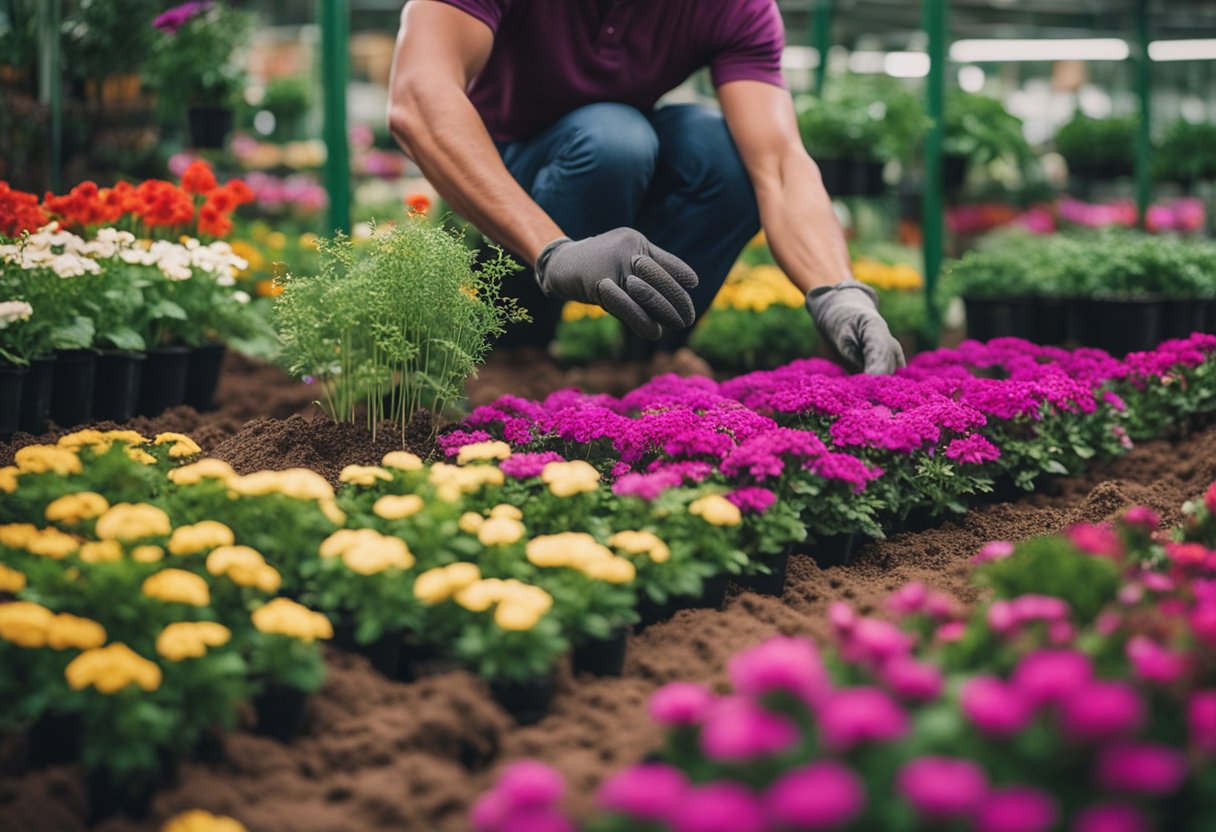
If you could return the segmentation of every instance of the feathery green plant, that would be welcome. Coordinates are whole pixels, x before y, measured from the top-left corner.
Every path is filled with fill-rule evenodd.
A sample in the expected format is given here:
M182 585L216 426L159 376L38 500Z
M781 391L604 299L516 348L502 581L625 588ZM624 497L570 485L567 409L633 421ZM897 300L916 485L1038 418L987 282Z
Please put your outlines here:
M321 243L322 266L319 275L285 275L274 315L281 342L280 359L292 374L318 383L324 409L333 420L353 422L362 414L373 431L383 418L399 422L403 434L412 417L424 407L438 412L463 393L463 384L489 352L491 340L502 333L507 322L526 320L526 313L511 300L497 295L503 278L520 268L500 250L494 258L475 267L476 253L466 248L457 232L409 220L390 230L375 230L369 240L353 241L341 235Z

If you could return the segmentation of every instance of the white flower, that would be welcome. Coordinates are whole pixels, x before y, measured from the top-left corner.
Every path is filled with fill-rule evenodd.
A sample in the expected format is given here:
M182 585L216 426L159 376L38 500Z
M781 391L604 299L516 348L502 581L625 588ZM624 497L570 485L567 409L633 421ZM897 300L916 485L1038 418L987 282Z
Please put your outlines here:
M4 329L10 324L19 321L27 320L33 314L33 308L29 303L22 301L7 301L5 302L0 302L0 329Z
M250 302L251 298L249 294L243 291L239 290L233 293L234 300L241 304L246 304Z
M78 277L87 273L92 274L100 274L101 268L97 262L86 257L81 257L74 254L64 253L54 257L50 265L53 270L62 278Z

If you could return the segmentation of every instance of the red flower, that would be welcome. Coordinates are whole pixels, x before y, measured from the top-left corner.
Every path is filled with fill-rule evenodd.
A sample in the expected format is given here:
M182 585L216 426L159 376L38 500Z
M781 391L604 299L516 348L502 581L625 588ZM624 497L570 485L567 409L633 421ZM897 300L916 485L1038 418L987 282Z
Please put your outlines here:
M222 187L232 201L234 206L244 205L253 202L255 198L254 192L243 180L237 179L231 179Z
M194 219L194 204L190 195L172 183L161 180L147 180L136 187L136 194L140 203L136 211L148 226L177 226L189 224Z
M418 214L426 214L430 206L430 199L425 195L420 193L416 193L407 196L404 201L410 212Z
M207 197L204 203L204 208L225 214L230 213L235 209L236 203L226 187L214 190Z
M189 164L182 176L181 187L187 194L200 195L208 193L217 187L217 180L209 164L200 158Z
M216 237L223 237L228 234L232 227L232 222L227 214L212 207L207 203L199 211L198 228L200 233Z
M49 217L38 207L38 199L36 195L11 189L6 182L0 180L0 234L9 237L16 237L27 231L34 232L49 222Z

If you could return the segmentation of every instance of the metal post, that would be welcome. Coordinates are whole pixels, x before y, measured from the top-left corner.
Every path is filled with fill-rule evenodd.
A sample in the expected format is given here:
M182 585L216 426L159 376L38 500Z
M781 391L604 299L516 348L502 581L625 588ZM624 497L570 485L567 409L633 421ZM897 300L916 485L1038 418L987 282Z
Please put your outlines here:
M320 0L321 51L324 125L323 134L327 150L324 176L329 202L329 232L340 231L349 232L351 225L351 190L346 101L349 60L349 0Z
M944 208L943 175L944 111L948 67L947 54L947 0L923 0L923 24L926 31L930 64L926 87L927 93L927 113L931 123L925 142L924 163L924 185L922 199L922 223L925 276L925 296L929 338L936 345L940 332L940 323L936 301L936 289L944 253Z
M40 44L39 57L39 98L42 103L49 105L50 115L49 179L48 186L52 192L59 193L63 192L62 169L63 103L62 99L63 89L61 50L61 0L50 0L39 6L38 32Z
M1152 75L1148 47L1150 40L1150 17L1149 0L1138 0L1136 13L1137 35L1135 40L1134 65L1136 90L1139 101L1140 118L1136 144L1135 167L1138 222L1141 228L1145 228L1152 197Z
M818 52L818 63L815 70L814 87L814 92L816 96L822 95L827 73L827 56L832 43L831 31L833 12L833 0L816 0L812 12L812 32L813 46Z

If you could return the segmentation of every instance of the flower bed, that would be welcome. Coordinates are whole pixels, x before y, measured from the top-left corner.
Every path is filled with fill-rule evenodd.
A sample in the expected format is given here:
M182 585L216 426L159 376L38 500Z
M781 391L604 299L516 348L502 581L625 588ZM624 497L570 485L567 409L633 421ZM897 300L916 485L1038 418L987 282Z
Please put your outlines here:
M1061 537L1038 538L1021 545L993 541L976 556L975 582L990 592L990 601L964 617L954 599L913 582L888 597L881 615L864 616L843 601L830 608L834 644L823 650L807 639L778 637L737 655L729 664L730 693L718 694L699 684L673 681L650 698L649 716L668 736L660 757L612 775L598 791L599 817L585 825L593 830L672 829L683 832L951 827L984 830L1202 829L1216 810L1212 795L1216 733L1216 671L1209 652L1216 643L1216 484L1189 506L1184 527L1164 532L1154 511L1140 506L1127 512L1115 527L1078 524ZM473 827L481 832L520 828L574 829L558 809L564 788L560 774L538 763L520 762L473 808Z

